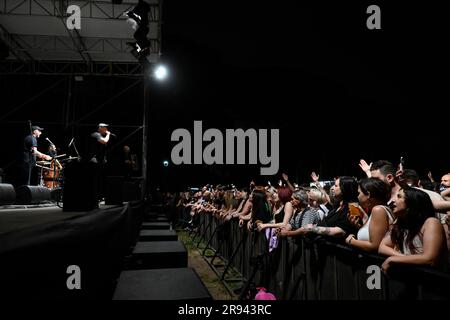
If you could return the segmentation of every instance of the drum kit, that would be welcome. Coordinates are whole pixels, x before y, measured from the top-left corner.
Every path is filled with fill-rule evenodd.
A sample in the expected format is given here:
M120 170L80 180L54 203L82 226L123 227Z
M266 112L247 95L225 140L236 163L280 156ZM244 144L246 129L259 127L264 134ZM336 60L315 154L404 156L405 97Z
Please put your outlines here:
M64 165L71 161L76 161L81 160L79 156L75 157L71 156L66 157L66 154L62 154L53 157L51 161L46 161L44 160L36 162L35 166L40 168L40 186L46 187L50 189L62 188L62 183L64 179Z

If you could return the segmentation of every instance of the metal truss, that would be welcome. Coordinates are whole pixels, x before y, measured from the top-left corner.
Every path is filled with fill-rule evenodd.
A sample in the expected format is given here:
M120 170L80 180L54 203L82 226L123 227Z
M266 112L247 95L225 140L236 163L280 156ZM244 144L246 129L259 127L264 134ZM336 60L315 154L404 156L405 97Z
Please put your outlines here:
M0 41L7 45L11 53L17 60L22 61L32 61L33 59L29 53L24 49L20 43L16 41L15 37L12 35L0 24Z
M88 64L84 62L72 61L40 61L24 62L13 60L7 60L7 61L0 63L0 74L24 74L29 75L33 74L48 75L84 75L107 76L117 76L138 77L142 77L143 73L143 69L140 63L95 62Z
M94 62L133 63L135 59L131 53L131 48L127 43L134 42L132 35L133 31L126 26L123 12L131 9L137 4L138 0L124 0L122 4L114 4L109 0L78 1L64 0L0 0L0 17L4 17L4 25L1 25L2 40L9 47L11 55L9 58L30 62L39 61L83 61L88 67ZM150 63L158 62L161 51L161 20L162 0L146 0L150 6L150 31L148 35L150 42L150 54L148 58ZM66 9L68 5L78 5L81 10L81 18L88 27L80 30L68 30L65 25ZM55 18L61 20L61 24L55 24ZM7 62L7 67L0 70L8 70L11 63ZM33 28L32 23L37 23L37 28Z
M70 37L60 36L23 35L16 35L11 35L6 39L10 48L15 51L28 50L26 51L38 50L49 51L47 52L56 51L60 52L65 51L70 51L70 52L82 49L72 41ZM126 53L130 52L130 46L126 45L129 39L99 38L93 38L83 37L83 41L85 46L84 53ZM150 42L150 53L159 53L160 50L159 41L153 38Z
M131 10L136 5L138 1L125 0L120 4L112 4L111 0L103 1L96 0L90 1L46 0L0 0L0 13L11 15L55 16L59 16L59 11L65 16L67 16L66 9L68 5L78 5L81 10L81 17L84 18L107 19L124 19L123 12ZM149 18L150 22L160 22L160 5L159 1L153 1L149 3L150 7Z

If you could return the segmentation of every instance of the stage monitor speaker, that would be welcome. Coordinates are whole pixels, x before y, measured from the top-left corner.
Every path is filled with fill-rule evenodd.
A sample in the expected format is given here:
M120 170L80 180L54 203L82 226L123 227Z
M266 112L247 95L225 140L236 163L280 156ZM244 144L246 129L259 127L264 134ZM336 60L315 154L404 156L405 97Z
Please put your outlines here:
M16 193L14 188L13 185L0 183L0 205L7 205L12 204L15 202L16 198Z
M73 162L66 165L64 173L65 176L63 194L63 211L90 211L98 208L99 181L100 173L98 164L87 162L89 163Z
M39 186L34 186L22 185L16 189L16 198L17 196L16 204L36 204L41 203L47 201L51 201L51 190L45 187Z

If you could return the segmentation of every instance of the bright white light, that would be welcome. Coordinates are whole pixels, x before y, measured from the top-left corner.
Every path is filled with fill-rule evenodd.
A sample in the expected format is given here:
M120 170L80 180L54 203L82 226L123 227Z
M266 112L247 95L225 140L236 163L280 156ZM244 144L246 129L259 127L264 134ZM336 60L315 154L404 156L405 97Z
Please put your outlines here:
M154 72L155 77L159 80L164 80L167 76L168 72L166 67L161 65L157 67Z

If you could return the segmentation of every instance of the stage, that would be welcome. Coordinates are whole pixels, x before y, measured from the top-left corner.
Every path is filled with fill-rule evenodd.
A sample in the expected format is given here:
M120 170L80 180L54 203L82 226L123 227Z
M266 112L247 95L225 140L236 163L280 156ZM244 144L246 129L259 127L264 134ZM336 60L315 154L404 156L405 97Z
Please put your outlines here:
M55 204L49 203L50 204L38 205L20 205L0 206L0 237L6 233L15 231L30 227L33 227L38 225L71 219L92 213L92 211L86 212L66 212ZM118 206L100 204L98 209L102 210L111 209Z
M65 212L55 205L27 206L5 206L0 208L0 278L0 294L1 298L74 299L111 299L117 279L124 263L124 258L130 253L138 235L138 231L143 218L144 208L140 201L117 206L109 206L101 205L99 209L85 212ZM81 290L72 290L68 288L71 266L80 267Z

